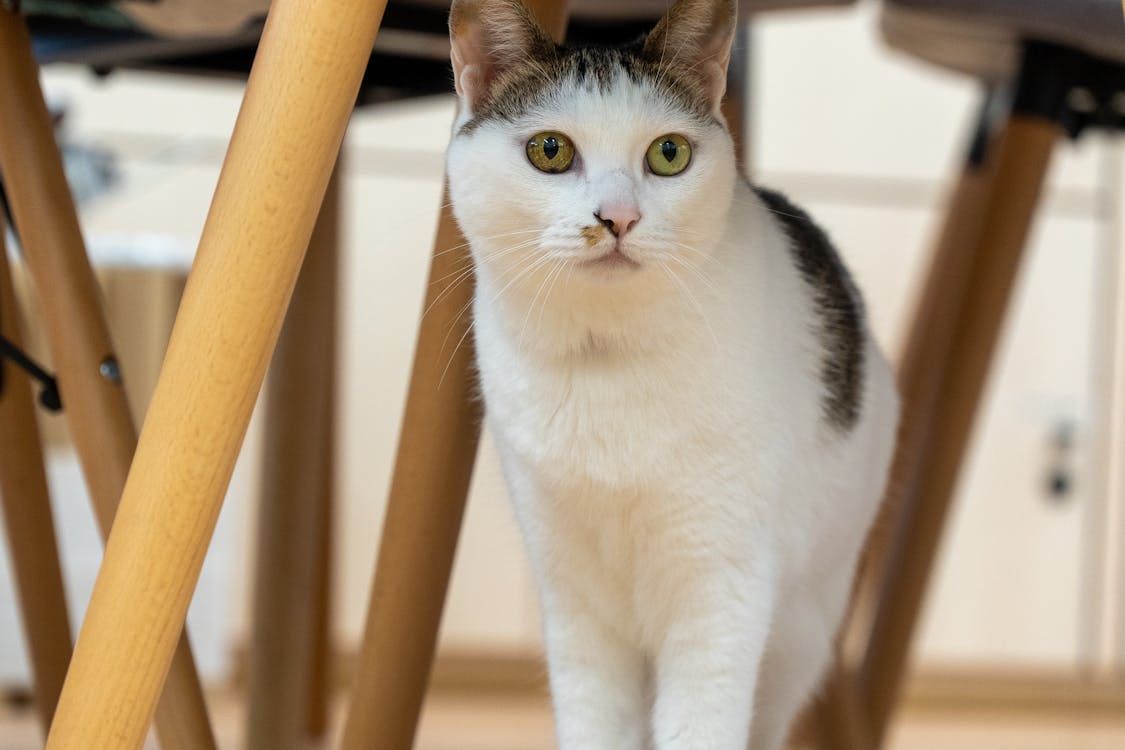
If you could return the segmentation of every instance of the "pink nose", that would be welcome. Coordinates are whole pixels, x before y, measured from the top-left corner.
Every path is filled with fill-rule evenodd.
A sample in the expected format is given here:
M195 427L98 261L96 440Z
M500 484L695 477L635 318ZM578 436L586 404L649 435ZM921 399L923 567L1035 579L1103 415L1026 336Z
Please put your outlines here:
M610 230L613 235L620 237L632 229L641 217L637 207L629 203L612 203L604 206L594 213L595 217Z

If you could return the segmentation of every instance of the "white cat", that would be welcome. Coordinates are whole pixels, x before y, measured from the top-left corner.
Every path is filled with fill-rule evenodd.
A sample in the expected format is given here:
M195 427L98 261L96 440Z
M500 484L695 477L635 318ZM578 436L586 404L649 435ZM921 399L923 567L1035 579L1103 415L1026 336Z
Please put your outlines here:
M754 189L739 177L730 136L718 110L737 15L733 0L679 0L646 38L623 48L564 48L553 44L518 0L454 0L451 17L452 55L460 108L447 161L452 200L476 263L475 334L482 394L541 595L559 747L569 750L777 750L828 665L861 547L884 490L899 410L892 375L865 325L861 300L828 240L806 215L775 193Z

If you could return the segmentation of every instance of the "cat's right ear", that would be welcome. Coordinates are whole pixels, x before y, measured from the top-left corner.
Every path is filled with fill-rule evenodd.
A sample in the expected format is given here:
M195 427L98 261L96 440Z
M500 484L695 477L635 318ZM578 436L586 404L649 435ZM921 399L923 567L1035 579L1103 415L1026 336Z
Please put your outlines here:
M450 16L451 54L456 92L471 112L478 111L482 102L487 101L496 83L504 73L520 63L525 64L555 54L555 44L541 28L521 0L453 0Z
M726 87L726 79L732 46L737 26L737 11L736 0L677 0L645 39L643 52L657 66L694 84L697 94L706 101L710 108L717 112Z

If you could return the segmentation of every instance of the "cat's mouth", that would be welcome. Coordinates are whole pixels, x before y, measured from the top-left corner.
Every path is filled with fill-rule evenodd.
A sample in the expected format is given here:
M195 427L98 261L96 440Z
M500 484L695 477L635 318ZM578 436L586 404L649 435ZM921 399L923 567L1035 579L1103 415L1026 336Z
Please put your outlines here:
M616 246L608 251L590 260L583 261L581 265L587 267L595 268L618 269L632 269L639 268L641 264L631 257L618 246Z

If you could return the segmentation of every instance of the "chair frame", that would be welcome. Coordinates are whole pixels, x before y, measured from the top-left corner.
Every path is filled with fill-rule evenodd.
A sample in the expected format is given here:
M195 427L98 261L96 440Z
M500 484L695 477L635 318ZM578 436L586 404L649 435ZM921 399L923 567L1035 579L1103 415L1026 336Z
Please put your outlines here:
M899 374L904 410L889 499L877 528L892 527L889 537L873 539L852 622L854 638L861 642L858 659L842 658L832 681L834 688L822 701L821 748L860 750L883 746L909 663L909 650L959 473L1024 254L1052 154L1065 135L1076 137L1090 125L1121 129L1125 120L1110 104L1125 87L1125 66L1052 44L1026 42L1006 112L987 101L963 170L950 199L945 220L915 312ZM1074 110L1069 95L1076 86L1091 92L1098 105L1091 111Z
M93 275L90 267L53 132L52 122L41 92L29 34L21 17L0 9L0 110L6 114L5 127L0 128L0 168L11 191L8 196L29 271L40 296L46 329L64 399L67 420L88 485L102 537L109 537L137 440ZM212 748L214 741L188 640L179 638L182 620L170 645L167 686L156 717L157 732L164 748ZM56 691L52 670L36 675L39 693L49 695ZM56 630L69 632L65 610L57 607L51 619ZM38 438L25 420L21 441L38 445ZM43 503L46 498L34 495L14 502ZM42 472L42 459L39 455L35 469Z

